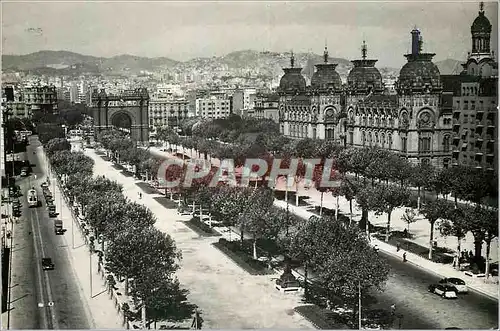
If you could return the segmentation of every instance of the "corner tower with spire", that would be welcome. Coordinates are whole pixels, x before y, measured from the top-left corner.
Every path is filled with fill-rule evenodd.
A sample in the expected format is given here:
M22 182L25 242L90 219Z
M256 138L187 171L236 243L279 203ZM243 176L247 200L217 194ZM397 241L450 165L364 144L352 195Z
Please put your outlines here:
M485 14L483 1L479 6L479 12L471 27L471 35L472 47L471 52L468 53L467 62L461 65L464 69L462 73L463 74L474 76L488 77L497 75L497 69L498 65L495 60L495 55L491 48L490 42L491 38L492 26Z

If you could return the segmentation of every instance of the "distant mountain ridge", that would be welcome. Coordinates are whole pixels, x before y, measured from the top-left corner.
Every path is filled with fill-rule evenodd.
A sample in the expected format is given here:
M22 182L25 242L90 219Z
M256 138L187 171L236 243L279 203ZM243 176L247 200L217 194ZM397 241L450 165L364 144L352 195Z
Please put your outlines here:
M127 68L131 69L152 70L158 67L176 65L177 61L165 57L153 58L142 57L130 55L120 55L108 58L102 57L95 57L67 51L41 51L24 55L2 55L2 69L32 70L46 67L63 66L70 67L76 65L87 67L95 67L96 69L104 71L109 70L122 70Z

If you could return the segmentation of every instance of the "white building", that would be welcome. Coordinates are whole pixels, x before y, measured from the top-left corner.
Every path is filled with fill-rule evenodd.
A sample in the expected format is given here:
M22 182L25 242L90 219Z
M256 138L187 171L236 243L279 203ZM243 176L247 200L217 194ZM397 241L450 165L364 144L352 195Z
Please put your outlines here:
M157 127L169 126L174 127L179 125L179 121L188 117L189 117L189 104L188 100L182 98L180 99L160 99L154 98L150 99L148 107L150 127L152 131L156 131Z
M198 116L205 118L224 118L229 116L231 112L231 103L230 99L224 98L218 98L214 96L209 97L211 98L204 98L196 99L195 106L196 112L194 113Z

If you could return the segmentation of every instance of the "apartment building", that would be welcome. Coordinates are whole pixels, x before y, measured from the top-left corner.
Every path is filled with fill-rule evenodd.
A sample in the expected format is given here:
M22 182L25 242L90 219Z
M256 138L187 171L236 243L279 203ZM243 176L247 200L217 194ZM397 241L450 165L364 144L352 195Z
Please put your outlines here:
M5 101L4 105L12 112L12 116L24 118L31 118L34 112L41 112L58 114L57 103L57 92L55 86L32 86L10 85L14 93L14 101Z
M255 98L255 102L253 116L260 119L270 119L278 123L279 119L279 113L278 108L279 100L279 96L275 94L257 94Z
M207 118L211 118L215 119L228 117L231 113L231 102L230 98L226 97L222 98L217 98L216 96L212 96L207 98L200 98L196 99L195 106L195 114L200 117Z
M497 127L498 115L498 64L490 47L490 36L492 27L481 6L478 16L471 26L472 42L472 49L463 65L463 71L458 75L445 75L441 76L444 91L448 94L448 103L453 112L453 130L451 144L452 152L452 165L463 165L498 173L498 131Z
M148 106L150 131L154 131L158 128L164 126L178 126L180 120L190 117L189 110L189 101L185 99L151 99Z

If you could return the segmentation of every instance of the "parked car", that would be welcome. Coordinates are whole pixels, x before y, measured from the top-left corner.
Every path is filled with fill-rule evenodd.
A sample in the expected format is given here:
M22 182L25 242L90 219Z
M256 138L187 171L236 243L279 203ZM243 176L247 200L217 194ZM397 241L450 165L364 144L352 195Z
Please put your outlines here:
M455 299L457 298L457 294L455 288L447 285L439 284L430 284L428 288L429 292L439 295L446 299Z
M51 205L47 207L49 217L55 217L59 214L56 211L56 207L55 205Z
M52 258L42 258L42 269L45 270L54 270L55 266L51 259Z
M439 284L442 284L455 288L457 293L468 293L468 289L466 283L462 279L456 278L444 278L439 281Z
M490 266L490 272L492 276L498 276L498 262L494 263L491 263Z
M46 182L45 182L41 183L42 190L43 189L50 187L48 186L50 185Z

